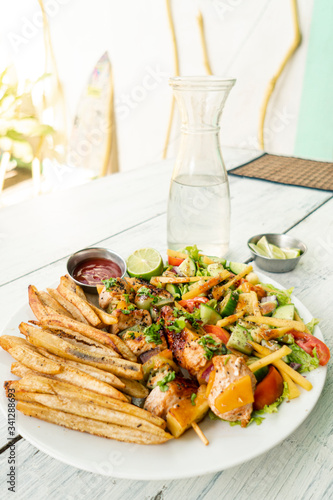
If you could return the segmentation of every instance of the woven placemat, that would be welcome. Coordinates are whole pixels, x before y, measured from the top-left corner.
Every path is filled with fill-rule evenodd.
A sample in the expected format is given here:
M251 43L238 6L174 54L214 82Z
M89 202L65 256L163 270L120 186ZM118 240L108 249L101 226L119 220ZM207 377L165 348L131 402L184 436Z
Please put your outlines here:
M306 187L328 191L333 191L333 163L314 161L291 157L287 157L268 154L265 154L260 157L242 166L229 170L229 174L274 182L283 184Z

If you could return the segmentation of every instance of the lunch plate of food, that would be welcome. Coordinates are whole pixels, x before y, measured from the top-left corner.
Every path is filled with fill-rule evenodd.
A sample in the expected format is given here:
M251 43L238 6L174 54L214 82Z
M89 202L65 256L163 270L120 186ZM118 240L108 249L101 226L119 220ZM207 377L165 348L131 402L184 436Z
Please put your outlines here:
M301 425L316 404L324 386L330 354L315 319L300 301L276 282L260 273L254 273L251 265L233 262L201 254L195 245L178 251L169 250L166 264L155 249L139 249L127 259L127 275L105 276L100 284L94 282L97 294L90 295L69 275L61 276L53 287L41 291L31 284L27 292L28 302L11 318L0 338L1 408L7 419L9 405L16 401L15 419L18 433L41 451L67 464L101 475L138 480L154 480L182 478L217 472L253 459L279 444ZM90 286L82 277L81 285Z

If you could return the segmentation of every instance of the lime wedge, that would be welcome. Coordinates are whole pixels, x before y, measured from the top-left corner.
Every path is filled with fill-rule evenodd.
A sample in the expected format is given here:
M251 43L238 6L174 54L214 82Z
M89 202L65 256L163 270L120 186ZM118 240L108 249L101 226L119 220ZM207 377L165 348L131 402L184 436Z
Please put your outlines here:
M259 247L265 254L265 256L272 258L273 258L272 249L271 251L271 246L268 242L265 236L263 236L257 243L257 247Z
M284 253L281 249L281 248L275 245L271 244L268 246L270 246L273 258L276 259L286 259L286 257Z
M163 261L161 255L155 249L151 248L143 248L136 251L129 256L127 260L127 270L128 274L132 277L142 278L148 280L152 277L155 276L161 275L163 271Z
M301 252L301 250L297 248L281 248L281 249L284 253L287 259L296 258L300 256Z
M257 245L253 243L249 243L249 247L257 254L266 257L268 257L267 253L265 252L259 247Z

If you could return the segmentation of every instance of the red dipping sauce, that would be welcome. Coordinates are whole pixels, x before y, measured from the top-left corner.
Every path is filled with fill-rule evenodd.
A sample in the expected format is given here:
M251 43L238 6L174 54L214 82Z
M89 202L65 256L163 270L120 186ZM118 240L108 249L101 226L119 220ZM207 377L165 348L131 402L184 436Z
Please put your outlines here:
M119 266L113 261L109 259L101 258L90 258L84 260L78 264L75 268L73 272L73 277L75 279L83 284L90 285L95 285L102 284L102 280L108 279L113 277L114 278L122 276L122 272Z

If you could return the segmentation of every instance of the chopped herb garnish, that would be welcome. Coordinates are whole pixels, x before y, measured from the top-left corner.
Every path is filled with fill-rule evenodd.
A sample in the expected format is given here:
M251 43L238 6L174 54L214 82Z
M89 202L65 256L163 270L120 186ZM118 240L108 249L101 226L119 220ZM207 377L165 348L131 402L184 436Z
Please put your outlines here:
M133 332L128 332L128 337L133 340L135 339L135 333Z
M191 398L191 403L194 407L196 405L195 400L197 396L197 395L196 393L192 393Z
M179 318L178 318L173 321L167 326L168 330L173 331L177 332L175 333L180 333L186 326L185 318L183 316Z
M226 365L227 364L230 358L230 356L228 356L225 358L224 365Z
M142 296L146 296L152 298L152 304L158 302L158 297L153 294L152 293L149 288L145 287L142 287L138 290L137 295Z
M162 325L154 323L147 327L143 330L143 335L144 333L146 343L154 343L158 345L162 344L162 340L160 334L160 330L161 326Z
M136 308L135 307L133 304L130 304L127 309L121 309L121 312L126 315L129 315L131 312L132 311Z
M174 380L175 378L175 373L173 370L172 372L168 372L161 380L157 382L157 384L162 392L164 392L168 391L169 388L168 383Z
M200 310L198 309L193 313L189 313L186 311L182 309L174 308L173 312L176 317L178 316L185 319L189 321L193 328L197 329L200 328L200 324L196 321L199 319L200 315Z
M128 305L129 303L130 305L129 294L123 294L123 296L125 300L125 301Z
M110 288L117 284L117 279L115 278L111 278L103 280L102 281L103 285L104 284L106 291L110 291Z
M205 335L198 340L198 344L202 346L203 347L205 352L204 355L207 360L211 360L214 355L224 354L226 353L226 349L224 345L219 343L214 340L212 336L208 335Z

